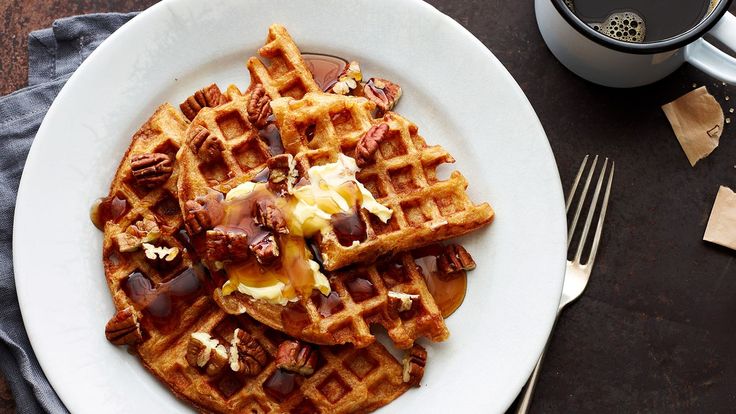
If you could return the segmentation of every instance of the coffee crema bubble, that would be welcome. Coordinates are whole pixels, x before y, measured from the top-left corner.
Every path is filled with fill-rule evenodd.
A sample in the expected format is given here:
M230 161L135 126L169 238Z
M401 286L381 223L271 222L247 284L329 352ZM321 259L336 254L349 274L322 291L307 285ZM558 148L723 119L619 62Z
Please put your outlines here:
M634 11L614 12L601 22L597 23L587 23L595 30L609 37L626 42L643 43L646 36L646 25L644 19Z

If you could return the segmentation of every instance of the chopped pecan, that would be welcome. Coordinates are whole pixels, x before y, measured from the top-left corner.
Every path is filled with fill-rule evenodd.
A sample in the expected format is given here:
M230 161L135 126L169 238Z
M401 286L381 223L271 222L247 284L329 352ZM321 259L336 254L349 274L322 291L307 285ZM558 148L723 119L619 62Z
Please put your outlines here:
M209 162L218 159L224 149L224 145L222 143L216 136L211 134L209 130L199 124L195 126L190 127L188 134L189 137L188 142L190 146L197 156L206 162Z
M230 353L230 357L229 361L231 370L241 373L248 376L254 376L260 373L267 362L267 356L262 346L248 333L236 327L231 342Z
M213 261L240 260L247 258L250 252L247 240L247 234L243 233L227 232L218 229L214 230L210 230L206 232L206 259Z
M449 244L444 247L444 251L437 258L437 267L441 274L446 275L451 275L457 272L464 270L466 271L475 269L476 265L473 259L466 249L460 245L456 244Z
M226 348L216 339L211 338L209 334L205 332L196 332L190 335L186 356L186 360L192 367L204 369L207 374L211 376L219 374L228 362L228 354Z
M374 156L378 148L381 141L384 140L389 130L388 124L384 123L380 123L380 124L372 126L359 140L356 146L355 153L355 157L357 165L362 168L374 161Z
M414 301L415 300L419 299L419 295L415 294L410 294L392 291L388 291L388 302L389 310L393 317L398 317L399 313L407 311L411 309Z
M134 251L140 248L142 244L158 240L161 234L161 231L156 222L148 218L144 218L129 226L128 227L125 232L114 235L120 252L129 252Z
M248 119L252 125L259 129L265 127L268 122L268 118L271 113L270 98L261 84L256 84L248 100L247 107Z
M313 374L318 360L318 355L311 346L296 340L287 340L282 342L279 346L276 357L276 366L280 368L306 376Z
M414 344L411 349L406 352L403 359L403 381L413 387L418 387L423 376L427 358L427 352L420 344Z
M218 86L214 83L196 92L192 96L188 97L184 102L180 104L180 109L189 120L193 120L200 110L204 107L215 107L224 103L227 102L227 97L222 94Z
M281 210L276 205L275 201L267 198L256 201L255 222L279 234L289 234L289 230L287 226L286 220Z
M214 191L204 197L198 197L194 200L188 200L185 204L185 211L184 220L185 228L189 235L193 236L205 230L211 229L215 224L219 223L224 213L221 203L222 198L222 194Z
M358 62L353 61L344 67L343 71L338 75L337 80L331 89L331 92L341 95L348 95L356 89L362 80L362 73Z
M272 232L267 234L267 235L250 244L250 249L256 257L258 262L263 265L268 265L274 262L280 254L279 247Z
M137 317L132 307L129 306L117 312L107 323L105 329L105 333L107 340L116 345L135 345L141 342L143 337Z
M146 188L153 188L162 185L167 181L171 174L173 169L171 158L167 154L161 153L145 153L132 156L130 160L130 165L134 179L139 186Z
M379 78L371 78L365 85L363 90L364 96L374 102L377 107L376 116L381 117L384 113L393 109L401 96L402 90L399 85L385 79Z
M291 154L281 154L272 157L267 160L267 167L269 170L268 185L271 190L276 193L287 192L295 179L294 160Z

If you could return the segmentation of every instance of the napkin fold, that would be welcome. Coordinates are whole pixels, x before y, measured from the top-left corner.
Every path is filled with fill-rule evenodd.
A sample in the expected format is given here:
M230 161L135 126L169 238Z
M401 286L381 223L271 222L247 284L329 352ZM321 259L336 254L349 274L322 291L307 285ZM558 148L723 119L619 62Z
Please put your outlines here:
M711 94L710 95L704 85L663 106L662 109L665 113L691 165L694 166L701 159L706 157L718 146L720 137L724 126L724 114L720 105Z
M717 194L709 219L703 240L718 244L728 248L736 250L736 193L727 187L721 186Z
M118 28L138 13L111 13L77 16L56 20L51 28L35 31L30 34L28 50L29 58L28 87L0 98L0 194L0 369L8 382L15 401L17 413L63 413L68 412L46 379L36 359L27 337L21 316L16 293L12 259L12 240L14 208L19 182L29 149L42 120L51 104L69 77L99 44ZM63 275L37 275L41 277L63 277Z

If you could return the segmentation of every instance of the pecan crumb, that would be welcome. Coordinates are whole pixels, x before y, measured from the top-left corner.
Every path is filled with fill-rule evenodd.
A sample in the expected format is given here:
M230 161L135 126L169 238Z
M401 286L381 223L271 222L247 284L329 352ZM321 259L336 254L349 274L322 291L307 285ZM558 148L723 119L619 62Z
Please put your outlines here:
M247 234L243 233L227 232L220 230L210 230L206 232L206 258L211 261L242 260L248 257L249 253L247 238Z
M173 169L173 165L168 154L161 153L145 153L132 156L130 160L130 165L134 179L139 186L146 188L153 188L162 185L167 181L171 174Z
M400 86L388 80L380 78L371 78L365 85L363 90L364 96L374 102L377 105L376 116L381 117L388 111L392 110L401 96L402 90Z
M398 316L399 313L404 312L410 309L413 305L413 301L419 299L419 295L415 294L410 294L392 291L388 291L388 304L391 311L394 315Z
M426 350L420 344L414 344L411 349L406 352L402 361L403 367L403 381L413 387L419 387L422 378L424 374L424 368L426 364L427 356Z
M269 171L268 183L269 189L276 193L287 193L295 180L294 159L291 154L280 154L267 159L267 167Z
M196 332L190 335L186 356L186 360L192 367L204 369L208 375L213 376L220 373L228 361L228 354L226 348L216 339L211 338L209 334L205 332Z
M276 363L277 367L306 376L313 374L318 361L318 355L311 346L296 340L286 340L279 345L276 357Z
M256 84L252 91L247 104L248 121L258 129L265 127L268 122L268 118L271 113L270 98L261 84Z
M254 376L260 373L267 362L267 356L261 345L248 333L238 328L233 332L233 337L231 341L230 354L229 361L231 370L241 373L248 376Z
M374 156L381 141L384 140L389 130L388 124L384 123L380 123L380 124L372 126L359 140L356 146L355 153L355 157L358 167L365 167L374 161Z
M187 98L184 102L180 104L180 109L189 120L193 120L201 109L205 107L215 107L224 103L228 100L226 96L222 94L218 86L214 83L197 91L191 96Z
M473 259L463 246L456 244L450 244L445 246L444 251L437 258L437 267L440 272L445 275L450 275L460 271L467 271L475 269L476 265Z
M211 134L209 130L200 125L190 127L188 134L188 143L197 156L206 162L209 162L218 159L224 149L224 145L222 143L216 136Z
M132 307L129 306L117 312L107 323L105 329L105 333L107 340L116 345L135 345L141 342L143 337L137 317Z
M158 240L161 234L161 231L155 221L147 218L145 218L129 226L126 231L115 236L118 246L120 252L131 252L140 248L143 243L147 243Z

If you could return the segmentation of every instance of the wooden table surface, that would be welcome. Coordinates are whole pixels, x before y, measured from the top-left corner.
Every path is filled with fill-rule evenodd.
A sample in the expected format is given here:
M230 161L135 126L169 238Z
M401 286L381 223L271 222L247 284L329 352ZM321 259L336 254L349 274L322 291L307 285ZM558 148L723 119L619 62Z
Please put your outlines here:
M732 326L732 316L736 314L736 252L701 241L719 184L736 188L736 144L733 123L725 128L719 149L691 169L659 106L703 84L722 105L727 117L736 100L736 91L686 65L664 80L650 86L626 90L614 90L590 84L567 71L546 48L536 26L532 1L514 2L495 0L430 0L432 4L461 23L486 44L517 80L536 110L549 137L566 190L584 154L602 154L616 160L616 177L601 248L588 290L583 297L566 311L555 331L531 411L540 413L599 412L675 412L680 413L731 412L736 405L736 359L734 355L736 331ZM27 84L27 34L32 30L48 27L55 18L81 13L141 10L154 2L143 0L88 0L70 3L47 0L5 1L0 4L4 35L0 36L0 68L4 77L0 94L7 94ZM0 412L12 412L13 404L4 384L0 380Z

